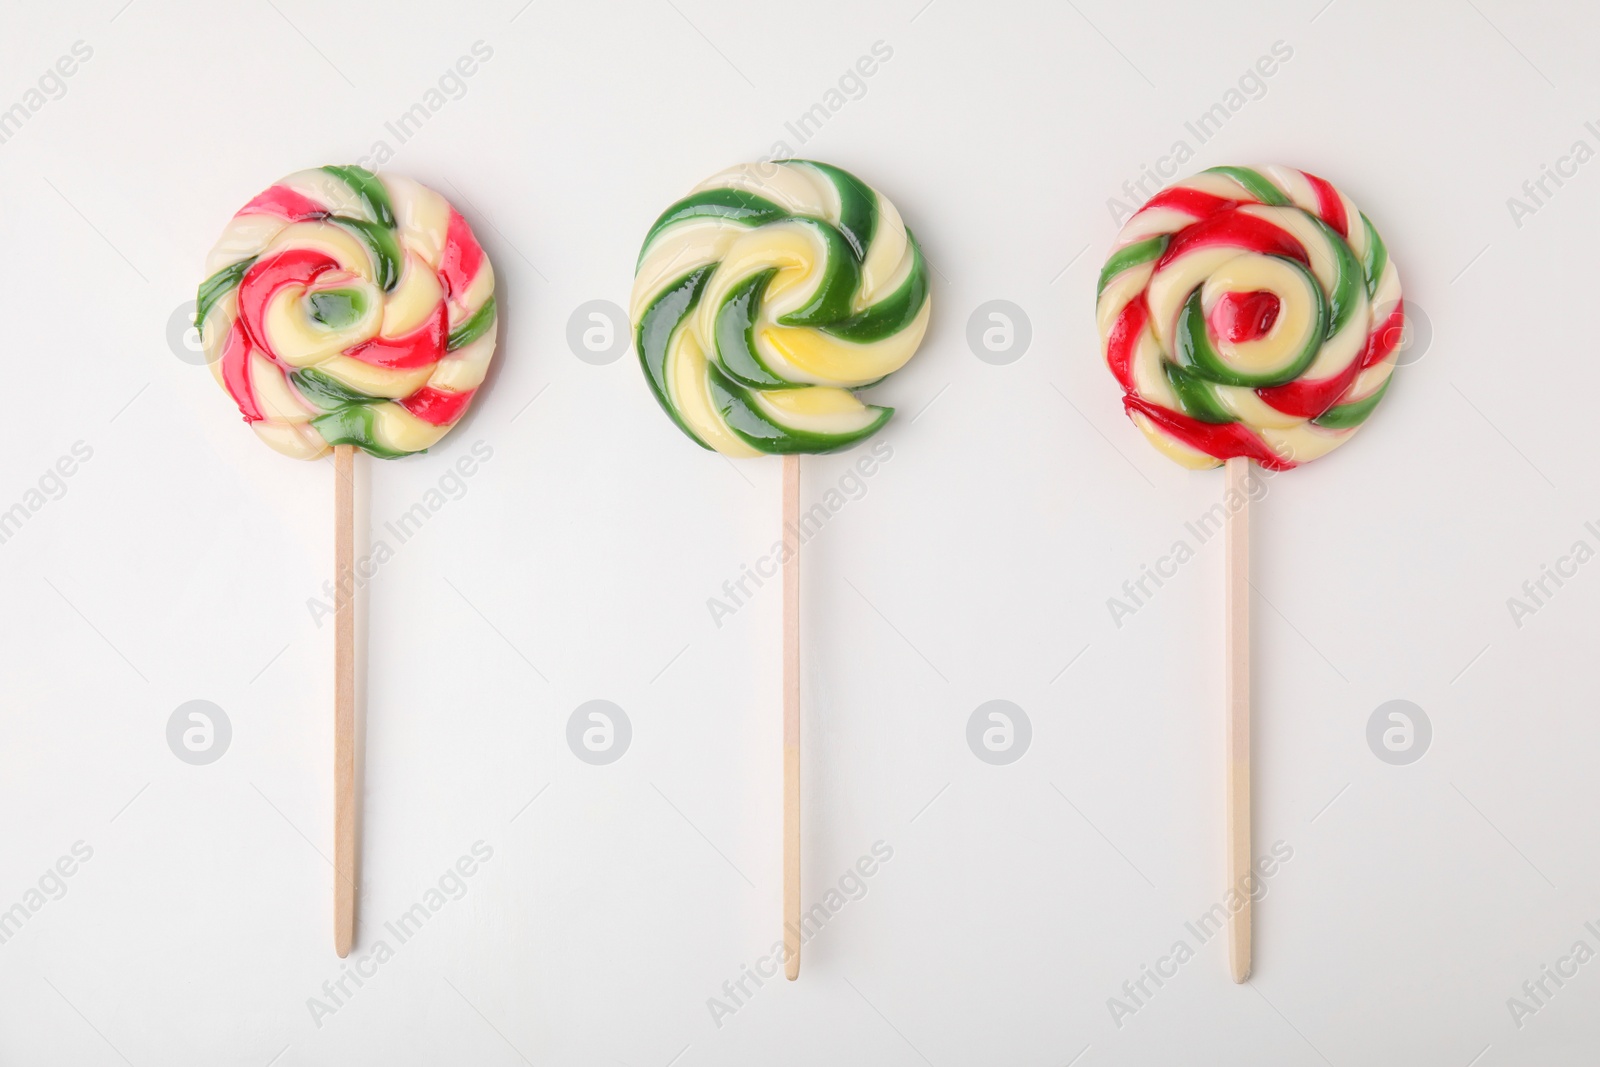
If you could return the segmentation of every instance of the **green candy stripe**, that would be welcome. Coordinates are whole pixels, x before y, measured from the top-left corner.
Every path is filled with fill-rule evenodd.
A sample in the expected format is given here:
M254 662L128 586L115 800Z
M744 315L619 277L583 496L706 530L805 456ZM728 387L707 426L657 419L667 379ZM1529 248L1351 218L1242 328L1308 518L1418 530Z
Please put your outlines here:
M822 278L808 302L802 307L777 319L781 325L800 327L824 327L850 316L854 296L860 285L860 261L853 255L848 243L839 230L820 220L797 216L791 220L794 224L804 226L821 238L826 250Z
M239 285L244 275L256 261L258 257L253 256L221 269L203 281L199 287L196 300L197 306L193 324L198 328L202 327L207 315L216 302Z
M791 213L764 197L742 190L724 187L701 191L675 202L653 223L642 245L636 269L661 231L673 224L692 218L723 218L753 227L791 217ZM776 160L773 165L804 165L818 170L833 184L840 198L840 218L837 228L858 261L863 260L875 234L879 215L876 192L846 172L829 164L799 159Z
M491 295L476 312L448 335L446 351L455 351L475 341L491 328L496 318L496 299Z
M778 162L806 165L822 173L837 190L841 203L839 229L859 260L864 260L875 234L879 217L878 200L876 192L849 173L833 165L807 160L793 159Z
M314 406L325 412L336 411L351 405L363 405L383 402L386 398L372 396L353 389L322 371L312 368L304 368L291 372L289 377L294 386L303 397Z
M313 292L306 298L311 317L323 325L333 329L340 329L348 326L360 319L366 313L367 303L364 291L353 289L327 289Z
M740 190L728 188L718 188L699 192L676 202L661 215L652 226L642 246L636 269L661 231L671 225L688 219L701 218L722 218L753 227L788 217L789 213L771 201L759 196Z
M399 280L402 253L394 231L375 223L343 216L332 216L331 220L353 231L363 242L372 254L375 268L375 281L386 291L392 290Z
M1192 370L1163 360L1163 367L1169 382L1185 413L1199 421L1216 424L1223 424L1238 421L1222 404L1215 392L1215 386Z
M1375 298L1377 287L1389 260L1385 244L1368 218L1362 212L1361 219L1366 231L1368 242L1367 252L1363 266L1369 298Z
M1166 249L1170 235L1161 235L1126 246L1111 255L1102 269L1097 288L1097 299L1115 276L1132 267L1157 259Z
M701 447L711 449L682 419L671 401L666 379L666 360L673 336L696 307L703 293L705 284L716 268L716 264L708 264L688 273L666 287L644 310L635 329L635 346L652 392L660 405L678 427Z
M1249 168L1233 166L1220 166L1207 169L1206 173L1221 174L1232 178L1240 184L1256 199L1264 204L1275 206L1289 206L1291 202L1272 182L1259 172Z
M361 167L328 165L320 169L341 179L360 197L375 220L385 228L392 229L396 228L396 221L387 191L375 174Z
M1333 407L1311 421L1318 426L1333 429L1345 429L1360 425L1370 415L1384 395L1393 379L1391 378L1385 380L1381 387L1372 394L1364 399Z
M753 448L768 454L822 454L848 449L878 431L893 414L893 408L872 406L876 416L872 422L856 432L834 435L817 434L778 425L760 413L752 396L745 388L724 375L715 364L708 367L708 379L713 402L731 432Z
M393 459L412 454L391 449L379 442L376 435L376 416L371 405L350 405L312 419L311 423L330 445L353 445L378 458Z
M876 303L848 317L822 327L823 332L843 340L864 344L882 340L906 328L916 319L928 297L930 287L926 262L912 233L907 228L907 239L913 258L913 265L903 283L893 292Z
M796 387L768 367L762 359L755 343L754 332L766 286L777 273L776 267L752 275L734 287L718 309L714 329L716 358L721 370L740 384L759 389L782 389Z
M1336 264L1336 276L1334 288L1328 295L1329 309L1325 337L1330 339L1346 326L1360 302L1358 286L1362 284L1362 269L1349 245L1333 229L1316 217L1308 214L1307 218L1319 228L1334 252Z

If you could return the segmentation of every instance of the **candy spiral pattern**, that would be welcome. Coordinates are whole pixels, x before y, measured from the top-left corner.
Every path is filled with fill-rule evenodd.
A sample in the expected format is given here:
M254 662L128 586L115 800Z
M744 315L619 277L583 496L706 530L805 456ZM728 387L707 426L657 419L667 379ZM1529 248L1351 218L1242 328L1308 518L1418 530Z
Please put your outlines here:
M336 444L353 444L382 459L423 451L438 441L463 415L486 373L495 348L496 315L493 270L467 223L442 196L407 178L377 176L359 167L329 166L290 174L245 205L231 220L206 262L207 278L198 289L196 321L212 371L260 438L279 452L302 459L318 458Z
M1099 278L1097 317L1105 359L1123 390L1125 411L1158 449L1188 468L1214 467L1230 457L1245 456L1271 470L1287 469L1324 455L1354 434L1386 392L1405 322L1399 277L1375 228L1344 194L1322 178L1284 166L1216 167L1162 190L1126 222Z
M638 354L655 397L682 430L700 445L731 456L830 452L850 447L879 430L891 417L893 408L864 405L851 390L875 383L907 363L921 342L930 312L927 268L919 248L890 201L842 169L807 160L733 166L704 182L661 214L647 236L639 257L630 308Z

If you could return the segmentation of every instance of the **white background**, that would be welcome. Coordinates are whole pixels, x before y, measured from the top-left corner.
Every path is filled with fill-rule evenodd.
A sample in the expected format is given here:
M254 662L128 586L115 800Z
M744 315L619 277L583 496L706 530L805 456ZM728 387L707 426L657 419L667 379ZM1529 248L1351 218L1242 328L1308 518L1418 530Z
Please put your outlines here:
M233 4L9 4L0 38L0 108L81 40L94 54L0 151L0 291L7 333L0 510L81 440L94 455L1 549L0 909L16 903L79 840L94 854L0 951L0 1062L7 1064L933 1064L1581 1064L1600 1040L1600 962L1589 963L1518 1029L1505 1002L1600 920L1598 563L1589 563L1519 628L1506 603L1600 519L1594 472L1597 161L1516 224L1505 202L1600 120L1595 14L1583 5L1353 0L1167 5L924 2L782 5L645 0L630 4ZM1105 603L1218 498L1221 474L1185 472L1150 449L1123 416L1092 327L1094 277L1116 229L1106 201L1162 154L1278 40L1294 53L1186 167L1280 161L1331 177L1377 224L1432 335L1353 443L1273 483L1255 518L1256 844L1293 847L1258 908L1256 979L1235 987L1217 938L1119 1027L1107 1005L1222 895L1221 550L1215 540L1119 629ZM729 462L691 446L657 408L631 355L596 367L568 349L567 318L588 300L626 301L637 244L658 211L704 176L780 143L853 170L894 199L936 265L933 327L917 359L874 393L901 411L881 436L894 455L804 554L805 897L816 902L878 840L894 855L808 947L799 983L769 982L718 1027L706 1003L779 937L779 601L772 585L718 629L705 602L776 539L779 463ZM307 1002L342 972L331 946L331 630L306 607L331 574L332 471L266 450L168 330L228 215L282 173L365 156L381 138L401 171L455 198L494 258L503 312L497 370L466 421L432 455L360 465L375 537L480 440L494 456L376 576L362 605L366 646L362 954L477 840L494 850L466 888L319 1027ZM617 702L633 722L632 748L609 767L580 763L564 739L571 711L596 697ZM1032 748L1010 767L980 763L965 741L971 711L996 697L1017 702L1033 721ZM1368 716L1389 699L1414 700L1433 722L1432 749L1409 767L1380 763L1365 741ZM998 297L1026 309L1033 344L1010 366L980 362L964 338L974 308ZM165 742L168 716L194 698L226 709L232 747L209 767L181 763ZM385 130L480 39L494 56L407 144ZM880 40L893 56L806 144L785 129ZM859 453L805 461L807 503L837 483Z

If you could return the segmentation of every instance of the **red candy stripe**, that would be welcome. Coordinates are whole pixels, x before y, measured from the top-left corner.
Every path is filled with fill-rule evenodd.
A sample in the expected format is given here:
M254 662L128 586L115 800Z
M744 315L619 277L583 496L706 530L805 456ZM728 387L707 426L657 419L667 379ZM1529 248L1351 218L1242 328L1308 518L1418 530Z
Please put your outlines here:
M1363 368L1372 366L1382 361L1394 350L1402 339L1405 320L1404 307L1404 300L1401 299L1385 322L1373 331L1369 338L1366 352L1359 362Z
M449 296L459 298L468 288L480 269L483 259L483 252L466 221L452 208L439 273L445 284Z
M411 333L395 338L374 338L345 350L345 355L371 365L393 369L415 369L438 361L445 354L447 317L445 304L441 301L426 321Z
M1241 201L1215 196L1195 189L1179 186L1163 190L1146 202L1140 212L1163 208L1178 210L1197 218L1204 218L1228 208L1237 206Z
M1387 320L1369 335L1365 351L1336 375L1320 380L1299 380L1280 386L1255 390L1258 396L1271 407L1288 415L1305 418L1317 418L1335 405L1361 371L1380 362L1392 352L1400 338L1404 322L1403 300Z
M1316 418L1328 410L1345 391L1362 369L1361 359L1353 360L1335 376L1318 380L1296 380L1277 387L1257 389L1256 393L1265 403L1284 414L1305 418Z
M327 218L330 213L320 204L286 187L275 185L253 199L240 210L236 215L255 214L269 214L294 222L315 218Z
M1259 339L1269 333L1281 310L1281 300L1271 291L1258 290L1249 292L1226 292L1218 299L1207 320L1212 333L1235 345Z
M256 399L249 375L249 363L252 347L241 320L235 319L226 339L223 352L220 358L222 380L226 390L235 401L247 423L264 420L264 416Z
M340 267L337 261L314 249L292 248L255 263L246 273L240 284L238 296L239 318L248 331L251 342L276 361L276 355L265 342L263 319L265 311L274 295L285 286L293 284L308 285L324 272Z
M1206 423L1151 403L1135 395L1128 395L1123 398L1125 408L1130 414L1137 413L1145 416L1184 444L1218 459L1246 456L1254 460L1261 466L1274 471L1292 469L1296 464L1279 456L1268 448L1259 438L1240 423Z
M442 390L426 386L399 402L412 415L435 426L452 424L467 407L476 390L468 390L459 392Z
M1309 266L1309 256L1302 244L1292 235L1272 222L1235 210L1227 210L1207 217L1173 234L1155 269L1162 270L1184 253L1201 248L1220 245L1262 254L1283 256Z
M1302 172L1317 196L1319 217L1343 237L1348 239L1348 221L1342 198L1334 187L1324 179L1309 173Z
M1136 298L1130 301L1121 311L1111 329L1106 342L1106 357L1111 370L1125 392L1134 392L1131 362L1136 345L1148 322L1149 315L1145 292L1141 291Z

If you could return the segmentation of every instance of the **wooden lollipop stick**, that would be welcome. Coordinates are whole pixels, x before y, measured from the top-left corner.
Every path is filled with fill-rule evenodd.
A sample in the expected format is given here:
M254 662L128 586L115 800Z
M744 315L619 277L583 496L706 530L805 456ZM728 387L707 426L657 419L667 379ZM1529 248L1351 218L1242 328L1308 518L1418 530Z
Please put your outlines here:
M783 854L783 921L787 980L795 980L799 974L801 941L800 774L799 542L800 456L787 454L782 459L783 538L788 550L782 563L783 583L783 807L784 817Z
M355 621L354 556L354 445L335 445L334 452L336 485L335 508L336 575L335 678L335 738L334 755L335 819L334 847L335 859L334 937L337 956L347 958L354 940L356 820L355 771Z
M1241 908L1230 916L1229 953L1231 974L1236 984L1248 980L1252 969L1252 902L1248 893L1252 885L1250 771L1249 502L1250 460L1236 456L1226 461L1227 518L1226 525L1225 631L1227 723L1227 869L1230 888L1244 898Z

